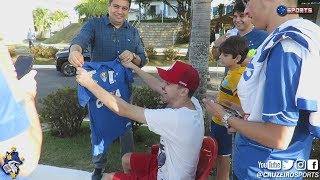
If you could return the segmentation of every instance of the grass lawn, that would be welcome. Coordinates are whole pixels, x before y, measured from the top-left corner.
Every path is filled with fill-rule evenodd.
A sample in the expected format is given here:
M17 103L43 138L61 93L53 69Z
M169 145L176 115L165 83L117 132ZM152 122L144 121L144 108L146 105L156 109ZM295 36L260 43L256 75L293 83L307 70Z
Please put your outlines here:
M93 169L91 158L91 146L90 133L89 122L82 122L81 132L77 135L70 138L61 138L52 136L49 132L44 133L44 136L40 160L40 164L43 164L61 167L83 170L91 172ZM144 146L146 145L151 145L159 142L159 136L149 131L146 126L142 126L136 131L135 138L135 152L149 152L149 149ZM116 140L110 147L108 151L108 159L106 172L122 171L120 153L120 143Z
M35 59L35 63L33 64L40 65L55 65L55 59L50 59L38 57Z

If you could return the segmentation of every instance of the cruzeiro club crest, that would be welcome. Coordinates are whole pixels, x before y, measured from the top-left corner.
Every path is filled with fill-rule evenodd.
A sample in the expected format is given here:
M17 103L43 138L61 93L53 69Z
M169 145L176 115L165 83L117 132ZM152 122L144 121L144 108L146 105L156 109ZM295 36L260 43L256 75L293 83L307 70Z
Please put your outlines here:
M4 158L3 156L4 161L4 165L2 167L3 171L8 175L10 175L12 179L15 179L16 177L19 173L19 166L23 164L24 159L22 156L20 159L19 154L18 152L17 152L15 147L12 147L11 150L11 152L6 152L6 154Z

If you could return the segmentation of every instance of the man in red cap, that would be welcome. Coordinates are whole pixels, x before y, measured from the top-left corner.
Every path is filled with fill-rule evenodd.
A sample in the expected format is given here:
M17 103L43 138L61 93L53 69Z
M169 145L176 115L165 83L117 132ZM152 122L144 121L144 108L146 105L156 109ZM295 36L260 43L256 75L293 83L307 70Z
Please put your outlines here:
M150 88L160 94L162 100L168 104L168 107L164 109L149 109L133 105L126 102L120 98L108 92L95 83L88 72L81 68L77 68L77 74L76 79L79 84L85 87L90 91L110 109L119 115L126 117L138 122L148 124L148 128L155 133L160 135L160 147L158 155L135 153L127 153L122 158L122 164L124 173L111 173L105 175L105 179L144 179L148 180L157 179L182 179L187 180L195 179L200 150L204 133L204 126L202 109L197 99L192 97L199 85L200 81L198 72L190 65L177 60L168 70L157 68L159 76L164 80L161 82L156 78L142 70L131 62L122 62L125 67L130 68L135 71Z

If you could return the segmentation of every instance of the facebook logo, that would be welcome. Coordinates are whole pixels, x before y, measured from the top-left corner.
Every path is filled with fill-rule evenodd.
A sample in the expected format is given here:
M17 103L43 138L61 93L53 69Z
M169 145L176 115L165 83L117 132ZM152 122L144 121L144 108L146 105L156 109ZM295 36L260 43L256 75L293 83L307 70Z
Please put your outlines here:
M309 159L307 162L307 169L313 171L314 170L318 170L319 168L318 160L316 159Z

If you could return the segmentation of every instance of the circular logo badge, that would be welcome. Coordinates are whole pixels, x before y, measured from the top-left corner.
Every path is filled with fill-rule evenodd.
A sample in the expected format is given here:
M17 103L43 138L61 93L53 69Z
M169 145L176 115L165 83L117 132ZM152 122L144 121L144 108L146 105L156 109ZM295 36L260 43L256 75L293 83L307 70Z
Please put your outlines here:
M287 10L286 6L282 5L280 5L279 7L278 5L277 12L280 16L285 16L287 14Z

